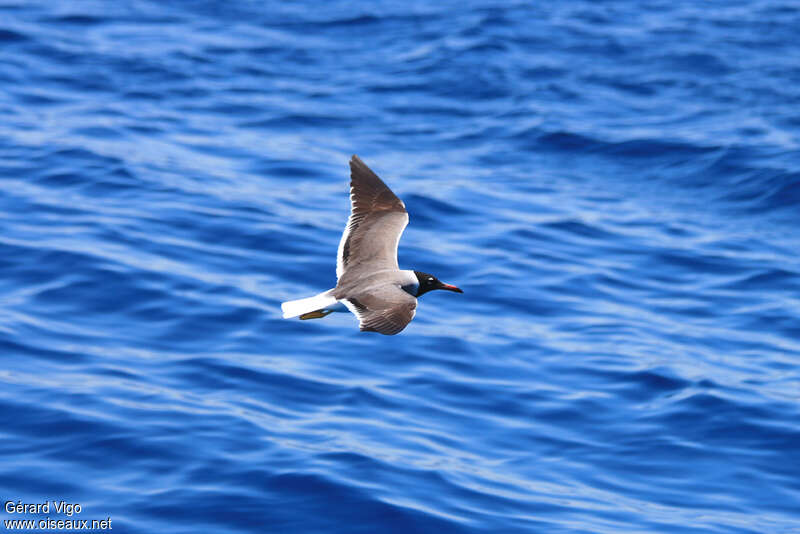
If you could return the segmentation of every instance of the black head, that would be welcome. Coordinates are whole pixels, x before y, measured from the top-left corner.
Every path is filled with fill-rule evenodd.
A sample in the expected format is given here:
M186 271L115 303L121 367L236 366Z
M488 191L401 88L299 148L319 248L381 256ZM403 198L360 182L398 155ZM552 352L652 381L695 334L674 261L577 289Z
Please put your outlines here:
M418 297L429 291L439 289L452 291L460 293L464 293L461 289L455 286L443 283L434 276L420 271L414 271L419 283L419 285L416 296Z

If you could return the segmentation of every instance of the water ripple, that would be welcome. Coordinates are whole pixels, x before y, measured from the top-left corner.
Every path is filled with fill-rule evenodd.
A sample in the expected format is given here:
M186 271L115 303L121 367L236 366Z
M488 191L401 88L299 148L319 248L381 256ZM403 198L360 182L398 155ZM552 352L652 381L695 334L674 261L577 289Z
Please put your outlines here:
M0 113L0 344L5 356L0 375L0 491L13 501L65 500L83 505L81 520L110 517L123 532L578 532L796 533L800 472L798 420L800 271L796 264L800 172L796 35L800 15L787 2L556 4L466 2L429 5L383 1L358 7L343 3L135 2L5 2L0 5ZM319 291L335 284L334 255L348 213L347 158L354 152L366 160L406 202L412 221L401 242L400 265L431 272L466 289L464 295L425 295L413 324L397 338L358 334L354 317L338 313L321 321L284 321L279 302Z

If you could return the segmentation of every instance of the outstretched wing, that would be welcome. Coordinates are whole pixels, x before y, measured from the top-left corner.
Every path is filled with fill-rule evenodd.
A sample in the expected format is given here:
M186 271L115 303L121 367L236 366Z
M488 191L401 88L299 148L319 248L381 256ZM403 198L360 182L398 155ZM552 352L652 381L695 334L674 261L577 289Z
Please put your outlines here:
M350 160L351 176L350 196L351 200L351 213L345 230L340 241L337 257L337 278L341 278L347 271L363 267L370 271L386 269L398 269L397 256L397 248L400 237L408 222L408 216L404 204L368 166L354 154Z
M359 318L361 331L373 331L388 335L394 335L403 330L414 317L416 312L417 299L396 286L391 285L380 291L373 290L352 296L341 301Z

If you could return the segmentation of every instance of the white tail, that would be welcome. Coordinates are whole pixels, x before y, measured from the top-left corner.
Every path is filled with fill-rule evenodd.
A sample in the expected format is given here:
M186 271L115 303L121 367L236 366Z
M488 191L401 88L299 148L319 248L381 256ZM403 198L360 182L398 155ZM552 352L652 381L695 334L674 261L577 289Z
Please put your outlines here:
M283 318L289 318L296 317L303 314L327 308L331 308L337 304L337 299L329 294L334 290L330 290L311 297L284 302L281 305L283 313Z

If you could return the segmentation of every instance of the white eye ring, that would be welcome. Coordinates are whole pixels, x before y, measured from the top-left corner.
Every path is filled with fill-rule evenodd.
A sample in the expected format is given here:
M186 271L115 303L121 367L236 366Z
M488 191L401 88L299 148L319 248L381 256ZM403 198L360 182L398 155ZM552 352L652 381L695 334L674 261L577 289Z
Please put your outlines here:
M428 281L431 282L435 279L432 278L428 278Z

